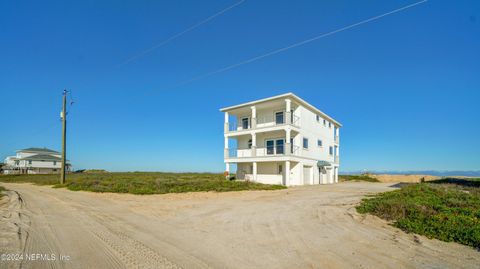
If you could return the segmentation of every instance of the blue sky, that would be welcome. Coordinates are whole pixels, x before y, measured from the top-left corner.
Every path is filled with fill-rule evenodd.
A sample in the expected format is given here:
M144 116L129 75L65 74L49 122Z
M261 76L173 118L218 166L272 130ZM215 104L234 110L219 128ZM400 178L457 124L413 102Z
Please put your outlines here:
M0 130L0 159L13 154L16 149L38 146L60 149L61 127L59 116L62 88L71 88L75 102L70 112L68 155L76 168L100 168L116 171L223 171L223 114L217 110L221 107L291 91L342 122L340 152L343 170L480 170L480 1L430 1L399 13L218 74L175 87L180 82L395 9L416 1L246 1L208 22L134 61L120 65L128 59L237 2L228 0L209 1L4 1L0 2L0 81L2 126Z

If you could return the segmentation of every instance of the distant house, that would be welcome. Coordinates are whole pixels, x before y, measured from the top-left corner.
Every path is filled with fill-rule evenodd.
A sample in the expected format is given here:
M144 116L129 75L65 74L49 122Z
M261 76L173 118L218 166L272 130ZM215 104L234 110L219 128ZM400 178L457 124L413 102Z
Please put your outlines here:
M339 130L342 125L331 117L292 93L288 93L272 97L220 109L225 113L224 132L225 143L224 152L224 160L226 164L226 171L230 174L230 165L234 164L236 168L236 178L271 184L295 185L326 184L338 182L338 175L340 163L339 154Z
M3 173L6 174L42 174L59 173L61 169L61 153L50 149L44 148L28 148L26 149L18 150L16 156L10 156L6 158L4 162ZM70 165L67 161L66 169L67 167L67 172L70 168Z

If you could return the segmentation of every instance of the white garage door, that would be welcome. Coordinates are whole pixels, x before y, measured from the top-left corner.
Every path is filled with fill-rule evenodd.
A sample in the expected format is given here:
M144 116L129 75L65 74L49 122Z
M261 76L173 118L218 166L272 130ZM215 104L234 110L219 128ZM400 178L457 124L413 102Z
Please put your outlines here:
M304 185L308 185L310 184L311 172L311 166L304 166L303 169L303 175Z

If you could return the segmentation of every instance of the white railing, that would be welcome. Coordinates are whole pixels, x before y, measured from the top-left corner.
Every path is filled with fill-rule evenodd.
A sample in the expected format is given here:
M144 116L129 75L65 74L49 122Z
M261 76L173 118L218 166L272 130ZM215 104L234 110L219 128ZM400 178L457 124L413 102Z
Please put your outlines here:
M300 147L293 145L288 153L287 145L278 145L280 146L266 147L262 147L253 149L245 148L228 148L228 158L238 158L257 157L280 156L290 155L294 155L299 156L300 154Z
M263 174L257 173L257 180L258 180L265 184L282 184L283 178L283 174ZM243 175L244 180L249 181L253 181L254 179L254 175L250 173L247 173Z
M228 133L229 132L238 131L251 129L251 125L250 123L247 125L243 125L242 123L238 124L237 122L229 122L227 126Z
M285 111L281 117L277 118L274 114L261 116L253 119L246 124L242 122L230 122L226 124L225 132L232 132L252 129L253 128L261 128L289 124L294 126L299 127L300 121L300 117L292 114L290 120L287 119L287 115Z
M296 126L299 126L300 118L292 113L290 121L288 121L286 111L283 111L283 113L282 117L277 118L274 114L261 116L262 117L257 117L256 121L257 123L257 128L260 127L266 127L278 125L289 124Z

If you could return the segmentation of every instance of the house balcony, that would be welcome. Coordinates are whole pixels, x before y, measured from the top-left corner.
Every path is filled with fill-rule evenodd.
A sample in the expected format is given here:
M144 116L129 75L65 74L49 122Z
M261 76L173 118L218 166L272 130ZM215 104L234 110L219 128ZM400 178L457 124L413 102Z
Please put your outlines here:
M243 131L254 130L271 127L280 126L290 125L295 127L299 127L300 122L300 118L297 116L285 111L281 111L267 116L262 116L254 118L246 117L239 120L239 122L231 122L225 123L225 133L231 133Z
M265 157L288 156L300 156L301 151L299 147L294 145L290 147L290 144L284 145L279 145L271 147L262 147L254 148L256 147L241 149L243 148L229 148L225 153L225 158L246 158Z

